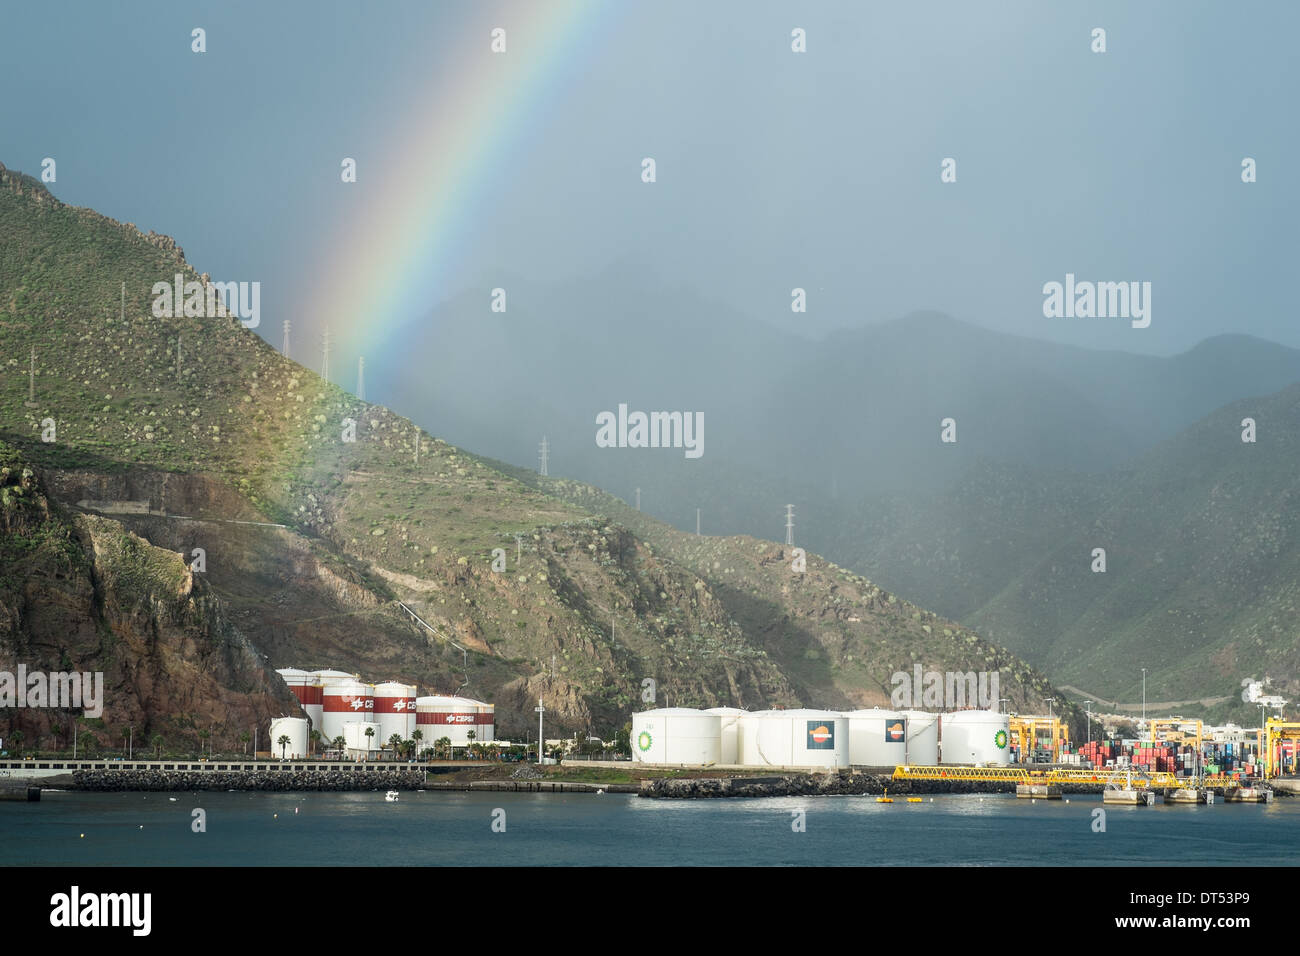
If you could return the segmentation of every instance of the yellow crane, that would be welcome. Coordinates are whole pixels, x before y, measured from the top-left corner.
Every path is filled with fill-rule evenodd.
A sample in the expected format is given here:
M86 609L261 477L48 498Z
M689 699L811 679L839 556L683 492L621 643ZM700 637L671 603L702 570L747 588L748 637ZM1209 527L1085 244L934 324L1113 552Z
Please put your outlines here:
M1010 715L1009 720L1009 731L1018 749L1020 763L1026 763L1031 759L1033 751L1037 749L1050 749L1052 763L1058 762L1063 747L1068 744L1068 728L1059 718L1052 716L1032 716ZM1039 743L1043 738L1047 738L1047 747L1040 747Z
M1285 741L1293 743L1293 753L1300 754L1300 722L1292 722L1284 721L1279 718L1269 718L1266 722L1263 734L1265 773L1266 779L1276 776L1281 769L1281 744Z

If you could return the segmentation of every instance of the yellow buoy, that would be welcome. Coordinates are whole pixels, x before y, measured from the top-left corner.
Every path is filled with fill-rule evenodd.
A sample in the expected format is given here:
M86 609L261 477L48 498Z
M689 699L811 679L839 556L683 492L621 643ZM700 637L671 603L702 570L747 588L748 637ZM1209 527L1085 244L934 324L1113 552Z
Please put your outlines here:
M922 802L922 799L918 797L911 797L907 798L907 803L918 803Z

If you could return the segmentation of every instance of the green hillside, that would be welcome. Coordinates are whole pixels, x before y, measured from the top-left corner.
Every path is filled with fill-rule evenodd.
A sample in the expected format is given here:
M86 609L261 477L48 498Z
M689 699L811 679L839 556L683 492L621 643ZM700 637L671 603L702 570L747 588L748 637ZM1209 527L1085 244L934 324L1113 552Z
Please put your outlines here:
M887 702L889 674L918 662L928 669L1002 670L1002 696L1031 711L1050 690L1040 675L968 631L908 605L810 554L808 574L795 580L769 544L749 539L691 539L611 507L609 497L534 483L433 437L384 407L363 402L275 351L233 318L157 318L151 312L153 284L176 275L202 282L171 241L60 203L30 178L0 169L0 432L56 505L80 520L173 553L205 554L206 568L189 576L234 634L272 666L342 667L374 680L401 678L441 692L457 690L496 701L500 733L521 736L533 725L532 705L541 696L557 729L613 731L639 705L643 679L656 680L661 704L750 706ZM27 596L0 632L0 658L20 659L41 615L41 588L9 560L0 571L21 581ZM116 701L117 719L159 723L169 719L157 696L134 694ZM63 650L78 667L102 661L101 643L84 635ZM179 660L158 669L156 679L186 680ZM235 734L233 722L211 711L214 732ZM35 400L29 407L29 362L35 349ZM497 548L504 552L504 570L492 569Z

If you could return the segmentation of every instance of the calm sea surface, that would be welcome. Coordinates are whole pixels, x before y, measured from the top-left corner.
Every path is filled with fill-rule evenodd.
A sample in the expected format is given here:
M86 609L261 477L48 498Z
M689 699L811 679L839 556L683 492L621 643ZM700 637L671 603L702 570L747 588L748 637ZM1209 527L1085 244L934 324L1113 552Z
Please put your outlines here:
M25 865L238 865L820 865L1300 865L1300 798L1282 799L1268 805L1106 807L1106 832L1094 833L1092 811L1101 807L1100 795L1032 803L1009 796L939 795L920 804L877 804L873 797L844 797L654 801L630 795L403 792L398 803L386 803L380 793L191 793L109 794L46 791L39 803L0 802L0 866ZM206 810L207 833L191 832L192 809ZM792 831L792 811L805 810L806 832ZM494 810L504 810L505 833L493 832Z

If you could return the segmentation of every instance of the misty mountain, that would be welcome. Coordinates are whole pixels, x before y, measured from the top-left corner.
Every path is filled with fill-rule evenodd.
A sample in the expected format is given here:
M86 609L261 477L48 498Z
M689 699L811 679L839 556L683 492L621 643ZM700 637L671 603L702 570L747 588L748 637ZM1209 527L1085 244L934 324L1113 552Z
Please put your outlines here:
M631 504L640 487L642 510L693 532L698 508L703 532L783 539L785 503L795 503L795 541L950 617L985 627L1035 662L1082 682L1095 665L1068 666L1087 601L1103 596L1095 582L1059 605L1029 584L1042 569L1067 566L1063 553L1108 512L1153 450L1229 403L1276 392L1300 380L1300 352L1249 336L1220 335L1170 357L1092 350L993 332L931 312L839 332L817 341L752 320L682 288L669 290L623 265L584 284L550 285L511 279L507 312L490 312L488 291L452 302L407 331L403 361L383 364L384 393L422 422L516 465L535 469L541 436L550 442L550 474L571 476L607 489ZM633 410L703 411L705 454L692 461L677 449L597 448L596 415L621 403ZM1160 658L1172 693L1206 689L1210 671L1176 664L1179 655L1205 643L1189 633ZM407 357L437 355L435 374L415 375ZM1242 592L1220 592L1221 615L1240 613ZM957 442L940 442L940 421L955 420ZM1099 689L1113 690L1126 676L1108 667ZM1184 518L1158 508L1151 513L1175 529ZM1162 537L1149 521L1134 522L1153 543ZM1094 630L1087 646L1107 646Z

